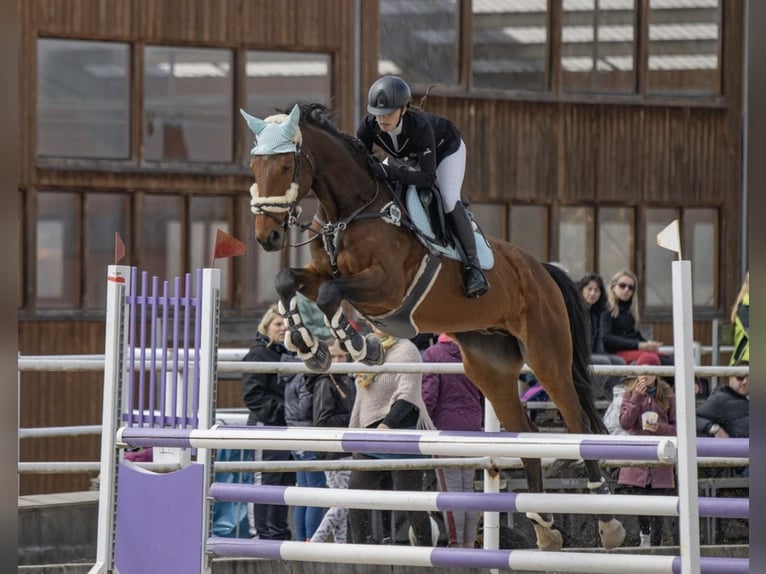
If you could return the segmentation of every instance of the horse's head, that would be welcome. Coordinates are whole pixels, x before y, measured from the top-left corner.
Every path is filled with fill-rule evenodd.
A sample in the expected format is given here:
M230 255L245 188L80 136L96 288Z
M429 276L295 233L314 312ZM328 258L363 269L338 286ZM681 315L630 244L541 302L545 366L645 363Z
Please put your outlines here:
M255 238L267 252L281 249L286 242L288 221L297 214L297 204L308 192L310 185L301 187L301 151L302 135L299 127L300 109L296 104L288 115L282 114L273 115L262 120L240 110L255 138L255 145L251 151L250 166L256 182L250 187L251 201L251 209L255 216Z

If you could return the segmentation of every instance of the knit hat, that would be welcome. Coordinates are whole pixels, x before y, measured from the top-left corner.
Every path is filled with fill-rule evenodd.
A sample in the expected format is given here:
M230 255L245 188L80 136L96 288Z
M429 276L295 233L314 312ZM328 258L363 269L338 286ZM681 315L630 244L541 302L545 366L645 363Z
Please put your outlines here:
M659 357L656 353L651 353L645 352L639 356L635 363L638 367L640 365L653 366L660 366L661 364Z

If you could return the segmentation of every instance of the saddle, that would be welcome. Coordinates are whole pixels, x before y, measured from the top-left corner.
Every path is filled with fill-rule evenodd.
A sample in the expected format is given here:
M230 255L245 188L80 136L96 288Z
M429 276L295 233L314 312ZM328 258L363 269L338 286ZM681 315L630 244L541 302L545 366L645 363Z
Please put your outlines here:
M396 202L405 212L418 239L430 250L435 251L451 259L462 261L462 256L458 248L459 244L446 220L442 197L437 187L428 188L411 186L405 187L398 181L394 188ZM475 230L477 248L480 264L483 269L491 269L494 264L494 257L490 246L483 232L469 211Z
M455 246L456 242L451 229L446 221L444 206L441 194L437 188L416 187L417 196L431 226L434 241L444 246Z

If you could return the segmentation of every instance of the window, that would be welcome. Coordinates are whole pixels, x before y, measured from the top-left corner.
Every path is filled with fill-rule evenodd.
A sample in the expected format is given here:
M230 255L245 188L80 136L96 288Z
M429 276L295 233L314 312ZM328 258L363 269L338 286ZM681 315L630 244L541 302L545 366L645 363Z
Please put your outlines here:
M546 53L548 42L548 27L547 0L473 0L472 5L472 86L476 88L511 90L543 90L548 87L547 78Z
M594 268L592 252L594 226L593 221L593 209L588 207L574 206L564 206L560 208L559 223L559 252L558 261L568 270L571 277L578 278Z
M230 235L230 197L202 197L198 196L190 198L190 235L189 239L191 264L188 270L194 270L213 266L213 256L216 236L219 229ZM221 270L220 299L222 304L230 303L230 285L231 259L217 260L214 265Z
M648 87L650 92L696 95L714 95L720 93L720 64L719 60L720 24L720 0L649 0L649 56Z
M518 91L551 91L555 93L602 94L660 95L715 96L721 94L721 0L464 0L380 0L380 47L379 74L400 74L405 80L424 86L434 83L446 86L460 86L469 90ZM648 52L648 61L642 62L638 56ZM639 87L639 70L643 79ZM469 22L461 22L463 14Z
M248 194L240 194L236 200L236 214L241 224L246 231L243 240L246 244L245 276L242 288L242 298L243 306L247 309L251 309L276 302L275 278L278 272L284 267L283 258L285 251L267 252L258 244L254 234L254 217L250 209L250 198ZM307 206L304 219L307 218L311 212Z
M39 39L37 43L37 155L41 157L93 158L126 159L130 156L129 119L130 84L129 79L129 49L128 44L72 40Z
M183 200L180 196L160 195L148 195L143 196L143 217L139 225L140 234L136 239L141 271L147 271L150 276L156 276L164 280L171 280L176 277L180 277L184 269L185 239L182 235L181 225L183 208ZM173 288L171 284L171 293Z
M508 240L517 247L522 249L541 262L549 260L548 247L548 207L535 205L512 205L510 216L510 227L508 235Z
M693 306L698 307L713 308L717 306L716 289L716 270L719 264L718 258L717 213L715 209L695 208L684 209L682 223L682 257L691 261L693 290Z
M228 50L150 46L144 49L144 114L143 123L144 145L144 159L152 161L232 162L232 131L233 93L232 52Z
M380 37L378 71L380 75L388 74L401 75L406 81L425 84L436 83L452 86L458 82L457 47L459 42L458 27L458 0L380 0Z
M332 92L331 58L329 54L321 53L294 52L248 51L246 67L246 112L260 118L265 118L299 101L323 104L330 107ZM249 152L252 147L252 135L248 129L246 138L250 145L245 145L245 164L249 163Z
M38 196L38 216L36 228L37 253L36 258L36 299L38 308L56 309L77 307L77 287L79 268L77 264L78 242L77 230L80 226L78 215L79 207L78 194L68 193L40 192Z
M84 308L103 312L106 305L106 283L107 266L114 263L115 233L119 233L128 250L130 236L128 218L130 211L130 199L127 194L89 193L85 195L84 240ZM130 261L130 252L126 251L126 260L120 262Z
M504 204L472 203L468 208L473 214L476 221L486 236L500 237L504 237L505 233L505 215L506 209Z
M633 209L620 207L606 207L598 209L598 251L597 255L598 271L604 278L608 279L623 268L634 269L633 255L634 251L634 236Z
M635 17L634 0L563 0L562 49L561 61L563 90L574 92L634 92L636 88L634 58Z
M644 277L638 277L645 290L644 298L645 308L658 307L665 307L669 308L672 304L672 282L671 263L675 259L676 254L657 245L656 238L657 234L678 217L677 209L661 208L646 208L645 265Z

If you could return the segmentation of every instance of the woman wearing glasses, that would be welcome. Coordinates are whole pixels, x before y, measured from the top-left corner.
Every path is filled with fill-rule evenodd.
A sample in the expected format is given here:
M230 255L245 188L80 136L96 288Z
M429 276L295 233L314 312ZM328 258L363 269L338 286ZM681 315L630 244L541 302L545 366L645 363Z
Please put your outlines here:
M659 353L661 342L646 339L638 329L639 323L638 301L635 295L637 288L637 279L634 273L626 269L615 274L610 281L607 293L608 305L608 311L602 314L601 327L605 350L621 357L629 364L636 362L642 355L647 354L655 355L664 366L672 364L671 358Z

